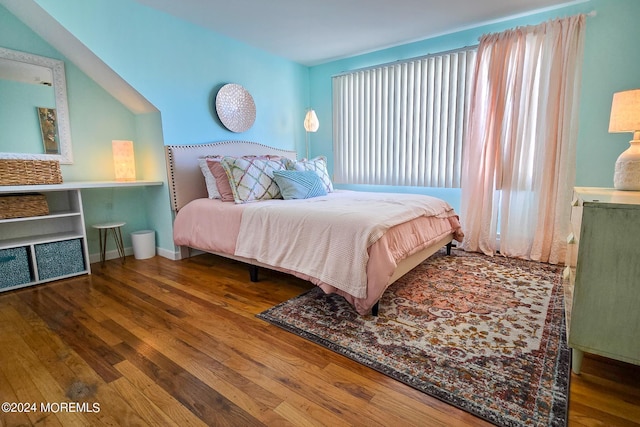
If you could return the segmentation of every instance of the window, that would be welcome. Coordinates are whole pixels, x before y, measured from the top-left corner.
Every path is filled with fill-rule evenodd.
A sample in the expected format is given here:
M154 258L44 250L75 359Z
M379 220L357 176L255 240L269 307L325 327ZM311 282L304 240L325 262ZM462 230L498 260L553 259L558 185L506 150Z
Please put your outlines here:
M462 149L477 47L473 47L342 74L333 78L334 133L334 179L337 183L440 187L460 187Z

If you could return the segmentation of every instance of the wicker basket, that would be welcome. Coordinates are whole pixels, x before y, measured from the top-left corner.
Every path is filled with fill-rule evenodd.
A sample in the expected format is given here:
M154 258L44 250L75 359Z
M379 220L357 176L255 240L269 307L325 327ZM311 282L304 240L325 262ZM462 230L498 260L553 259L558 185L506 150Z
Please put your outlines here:
M8 159L0 159L0 185L27 185L50 184L58 184L62 183L62 178L59 161L49 160L30 160Z
M8 195L0 196L0 219L21 218L35 216L49 215L49 210L47 200L45 196L41 194L14 194Z

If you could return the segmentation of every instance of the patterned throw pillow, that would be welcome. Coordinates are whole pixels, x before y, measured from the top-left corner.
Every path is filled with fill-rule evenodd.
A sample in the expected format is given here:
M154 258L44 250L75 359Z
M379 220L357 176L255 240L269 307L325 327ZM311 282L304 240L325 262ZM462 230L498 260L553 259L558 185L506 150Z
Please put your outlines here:
M285 200L294 199L303 199L327 195L325 186L318 174L313 171L300 171L282 170L280 171L274 171L274 178L279 188L282 195Z
M221 163L229 179L229 183L236 203L244 203L254 201L281 198L281 194L278 186L274 180L273 172L279 170L285 170L283 162L279 159L277 160L265 157L246 156L244 157L230 157L226 156L222 158Z
M324 184L325 188L328 193L333 191L333 186L328 172L326 156L319 156L310 160L305 159L298 161L287 161L287 169L301 171L309 170L316 172Z

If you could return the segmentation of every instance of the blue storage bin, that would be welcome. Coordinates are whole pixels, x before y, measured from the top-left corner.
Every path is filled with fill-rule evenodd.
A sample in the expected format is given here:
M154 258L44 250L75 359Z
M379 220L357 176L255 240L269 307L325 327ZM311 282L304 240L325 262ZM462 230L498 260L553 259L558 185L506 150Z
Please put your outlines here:
M35 245L36 262L40 281L82 272L86 270L83 252L82 243L80 239L69 240Z
M4 249L0 250L0 289L26 284L33 281L33 277L30 266L28 247L18 247L16 248Z

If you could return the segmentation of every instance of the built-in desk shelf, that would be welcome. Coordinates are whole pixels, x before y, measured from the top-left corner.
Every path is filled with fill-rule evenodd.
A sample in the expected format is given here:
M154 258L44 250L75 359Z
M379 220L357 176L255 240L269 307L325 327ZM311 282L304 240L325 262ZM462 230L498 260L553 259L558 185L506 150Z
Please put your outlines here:
M131 187L154 186L159 186L164 183L161 181L156 181L139 180L135 181L71 181L60 184L32 185L4 186L0 186L0 194L13 193L24 193L31 192L40 193L48 191L54 191L82 189L109 188L124 188Z
M0 219L0 292L73 276L90 273L90 266L82 201L81 190L86 189L111 188L125 188L163 185L162 181L132 181L128 182L106 181L82 181L47 185L0 186L0 198L4 195L36 193L45 195L49 209L49 214L45 215L5 219Z

